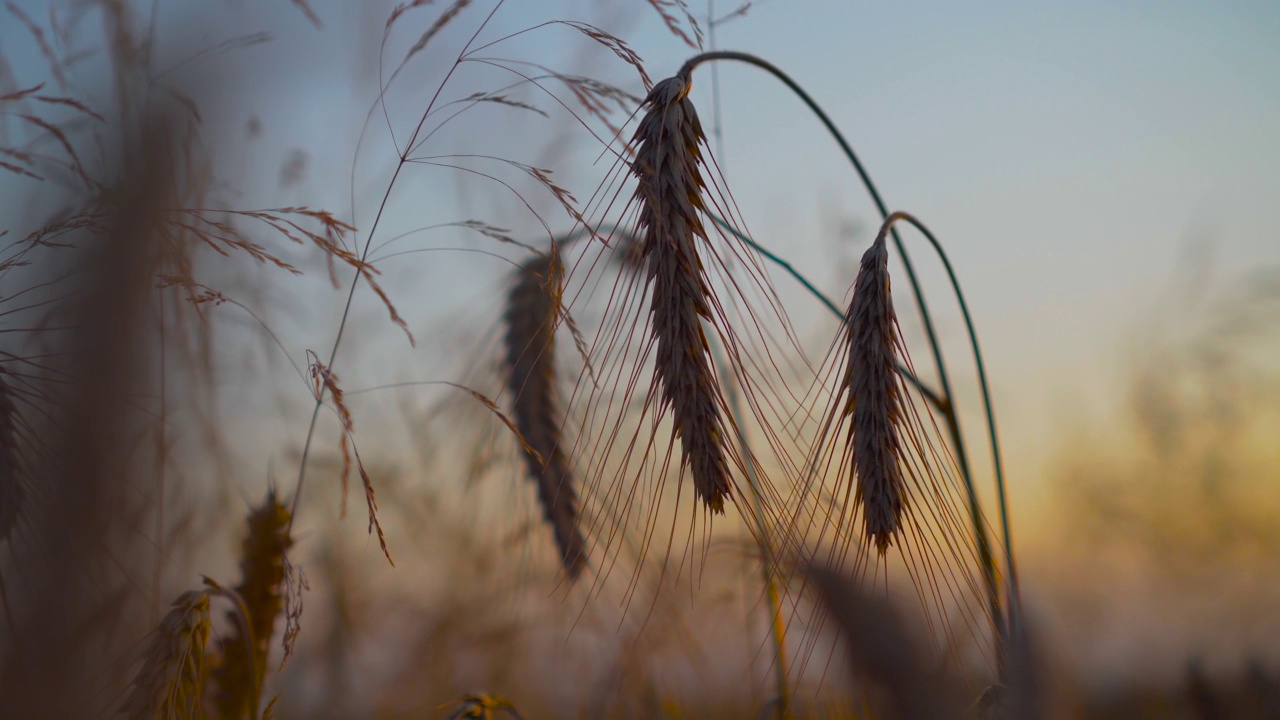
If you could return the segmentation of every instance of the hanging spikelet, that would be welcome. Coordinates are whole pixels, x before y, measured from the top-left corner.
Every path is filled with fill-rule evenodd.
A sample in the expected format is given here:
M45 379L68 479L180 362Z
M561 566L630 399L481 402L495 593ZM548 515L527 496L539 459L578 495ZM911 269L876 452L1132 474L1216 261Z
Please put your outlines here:
M670 411L675 432L682 444L682 463L690 469L697 495L712 512L723 513L724 498L731 492L722 404L702 323L713 320L710 292L696 242L708 240L699 213L703 211L700 145L705 138L693 104L687 98L689 86L685 78L672 77L657 83L645 99L646 112L632 140L637 152L631 171L639 179L634 200L639 203L638 227L651 295L651 326L656 345L655 374L661 389L661 406Z
M865 537L883 554L900 529L906 498L902 466L905 461L902 436L906 415L902 382L897 370L901 342L891 296L885 233L881 233L862 258L845 324L847 360L840 387L844 400L842 415L845 420L852 416L848 429L849 441L853 448L851 472L856 479L855 505L863 507L863 529Z
M131 720L184 720L202 717L200 709L203 684L205 648L210 634L209 594L204 591L188 591L179 597L153 633L143 659L143 665L135 679L130 693L120 711Z
M235 611L229 612L231 632L220 644L213 678L217 688L214 703L218 716L224 720L235 720L255 714L250 712L258 705L267 666L267 657L276 619L281 614L283 603L281 589L285 576L285 553L293 543L289 535L289 512L271 490L262 504L248 515L248 531L241 550L241 583L234 589L243 606L244 619Z
M531 478L536 483L545 518L552 527L561 556L562 566L572 579L579 576L586 563L585 541L579 524L578 497L563 445L561 413L556 400L555 329L560 307L562 268L558 252L554 249L547 254L538 256L523 265L516 274L516 281L508 295L505 313L506 337L507 386L512 398L514 420L524 440L523 451Z

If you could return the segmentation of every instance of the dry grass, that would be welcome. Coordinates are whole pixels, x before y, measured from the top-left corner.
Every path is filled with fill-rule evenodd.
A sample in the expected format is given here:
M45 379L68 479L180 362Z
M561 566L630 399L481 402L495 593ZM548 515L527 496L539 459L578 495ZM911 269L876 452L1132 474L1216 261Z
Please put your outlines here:
M577 493L565 449L562 429L564 421L556 399L555 331L560 315L563 269L558 247L527 262L517 271L516 280L508 294L504 316L507 329L506 342L507 386L512 398L512 416L525 442L522 447L530 475L536 484L545 519L552 526L564 570L572 578L579 576L586 565L587 553L579 518Z
M691 69L651 86L638 54L611 33L581 21L547 22L636 72L643 100L605 82L498 56L508 30L481 18L502 3L401 3L382 29L384 59L403 40L405 63L381 76L367 128L388 134L361 147L396 151L367 164L391 175L370 197L354 171L351 218L293 199L225 207L241 191L202 166L196 103L155 82L138 14L117 0L102 3L122 89L147 88L149 106L178 102L188 113L124 129L122 170L99 163L109 111L29 83L14 85L0 56L0 104L25 134L12 144L0 133L0 171L26 184L57 178L86 188L0 252L0 283L8 293L28 251L65 250L84 285L51 283L49 314L5 328L0 370L0 687L21 716L33 716L62 684L85 690L45 714L81 717L120 711L131 717L424 716L486 717L547 708L546 715L677 716L725 706L701 686L733 687L738 709L824 714L831 684L874 717L961 717L954 676L988 681L999 650L983 606L972 528L966 525L952 459L925 405L898 370L911 365L894 310L885 226L864 256L827 365L811 366L760 260L712 221L745 227L710 152L690 95ZM430 302L391 302L402 276L381 260L437 247L379 253L422 229L458 228L482 237L467 258L510 258L539 244L513 239L560 231L535 210L546 205L591 236L579 246L557 241L509 274L457 273L502 326L502 349L477 361L439 332ZM582 206L571 191L577 179L522 160L466 151L436 156L453 119L477 106L587 132L614 160L597 196ZM171 587L219 558L220 512L205 512L202 494L244 495L242 467L204 471L199 461L228 437L269 425L276 407L289 438L234 449L233 464L298 463L298 483L283 503L273 491L249 513L235 588L187 592L165 611ZM326 574L317 622L337 628L320 647L301 631L302 565L315 561L314 546L341 547L347 487L353 471L364 485L372 557L396 538L401 569L354 561ZM493 181L496 193L474 197L531 213L527 223L427 218L448 203L413 206L386 224L440 223L387 238L381 209L402 202L410 173L445 172ZM427 385L460 389L485 410L484 471L473 471L457 441L458 414L448 408L398 423L379 411L373 392L395 388L397 400ZM10 8L36 39L61 93L74 93L66 30ZM467 495L480 479L533 480L542 518L512 518L509 481L499 497ZM545 540L550 525L563 579L593 575L558 597L520 546ZM381 363L384 338L364 331L362 292L406 353L417 333L425 346L406 364ZM664 24L692 47L702 43L700 26L683 0L648 0ZM433 375L437 359L490 369L500 359L505 373L482 390ZM427 105L414 73L467 40ZM830 569L794 568L776 557L814 556L832 542ZM907 623L886 598L914 594L926 617ZM421 464L402 466L390 430L405 430ZM226 322L245 322L266 347L237 348L246 333L221 333ZM321 25L322 4L293 0L298 21ZM808 627L809 619L804 590L815 589L828 612ZM617 120L639 106L639 124L623 148ZM323 450L312 444L320 414L338 442ZM500 88L461 87L483 71L500 75ZM343 290L328 307L295 289L322 290ZM681 570L667 574L668 560L687 528ZM845 669L833 648L848 649L851 682L822 665ZM311 452L319 478L300 504ZM122 662L146 645L132 684ZM271 663L271 646L283 633L285 658L290 665ZM406 687L414 693L414 707L386 707ZM477 678L514 700L471 691ZM210 600L222 597L231 611L211 619ZM263 689L277 680L282 702L267 701ZM305 437L294 419L315 410ZM654 602L633 612L632 599L651 593ZM551 679L570 689L536 694ZM686 615L685 596L707 615ZM359 603L334 588L358 588ZM803 590L779 599L774 586Z
M639 568L623 593L669 591L663 567L646 567L655 528L667 521L657 499L679 443L681 477L693 480L697 515L724 514L726 501L764 500L767 509L746 520L752 533L768 527L762 515L778 511L780 495L766 485L754 487L754 474L763 470L738 423L755 421L780 460L782 476L791 473L786 383L778 362L761 347L782 345L768 331L792 332L771 283L740 245L713 245L704 223L733 205L705 148L706 140L684 75L659 82L640 103L643 112L629 147L617 154L615 182L628 171L636 189L622 197L635 227L617 229L614 238L639 237L624 247L626 305L634 322L588 329L606 341L643 336L638 353L622 352L609 388L586 401L618 423L604 427L569 413L555 350L558 323L569 325L586 367L577 382L590 382L592 356L561 301L569 273L557 246L521 266L505 304L505 388L511 400L509 419L485 393L457 384L509 426L522 443L511 457L536 484L544 518L554 533L564 574L575 579L588 567L587 537L629 549ZM138 622L150 597L155 622L166 581L187 569L174 534L184 521L170 512L184 501L187 478L174 447L217 443L216 421L204 437L193 432L177 386L213 377L187 369L193 357L213 368L224 351L210 327L232 315L266 334L271 354L280 348L318 412L332 410L339 427L335 478L344 486L354 469L363 482L370 526L385 554L387 545L369 474L354 441L358 385L344 387L334 366L351 302L325 355L292 347L299 339L272 331L272 314L250 299L253 282L287 282L320 264L334 287L347 275L349 296L368 288L412 346L411 322L392 302L372 259L378 220L363 228L301 202L250 204L251 210L229 209L207 192L218 183L199 165L194 103L188 113L125 129L126 173L98 168L77 133L53 120L28 121L76 177L103 191L63 207L21 242L42 247L66 243L71 253L110 239L77 312L70 344L79 346L68 396L90 411L69 415L69 434L89 450L57 470L94 477L94 494L75 499L104 528L88 537L145 542L155 566L118 573L130 621ZM126 706L132 712L175 715L206 712L226 719L261 715L272 641L284 615L286 658L299 631L300 600L294 601L306 583L290 566L294 513L272 493L250 514L236 588L184 595L162 623ZM425 167L460 169L480 156L431 156L422 146L438 127L434 99L399 151L396 174ZM568 184L530 163L485 156L516 177L522 188L533 185L578 224L584 217ZM553 72L593 123L614 129L605 113L633 97L605 83ZM455 2L426 23L405 57L427 56L468 10L468 2ZM616 458L588 457L600 446L628 455L617 475L628 496L597 493L587 521L580 505ZM646 88L650 84L637 55L622 41L591 24L563 23L637 70ZM507 89L462 97L461 106L538 111L535 105ZM209 599L217 595L232 601L213 653L204 652L210 632ZM26 181L40 181L41 160L16 148L4 156ZM118 3L116 49L134 62L144 41L124 33L128 15ZM470 220L458 225L513 248L507 230ZM290 501L297 510L315 421L301 449L298 484ZM669 23L684 11L692 39L698 32L685 7L659 2L655 6ZM116 408L135 406L142 411L117 424L121 437L103 431ZM749 409L729 410L727 376L742 386ZM19 96L77 113L80 106L32 91ZM458 58L500 68L528 67L465 52ZM0 405L0 440L14 435L13 412ZM632 510L647 514L644 538L629 537ZM116 383L105 390L89 381L97 362ZM640 401L643 428L627 439L634 399ZM227 282L247 268L262 272L246 288ZM636 475L628 453L650 432ZM210 544L213 532L195 532L184 539L193 548ZM777 312L773 326L753 307L762 297ZM394 10L386 32L408 12L428 5L418 2ZM637 356L636 369L652 361L652 375L622 375ZM143 460L131 465L116 454L144 447ZM638 500L637 486L656 478L654 494ZM100 569L67 565L66 574L89 577ZM411 524L417 508L388 506ZM104 672L95 682L118 690L119 680ZM130 512L117 526L104 520L119 508ZM8 495L0 495L0 521L11 515ZM18 614L64 621L74 613ZM583 421L578 437L565 439L565 428ZM55 668L62 658L52 652L43 667ZM617 407L607 391L626 389ZM24 594L26 610L43 595ZM58 537L54 512L46 535ZM344 380L360 372L342 365ZM86 122L105 122L95 109Z

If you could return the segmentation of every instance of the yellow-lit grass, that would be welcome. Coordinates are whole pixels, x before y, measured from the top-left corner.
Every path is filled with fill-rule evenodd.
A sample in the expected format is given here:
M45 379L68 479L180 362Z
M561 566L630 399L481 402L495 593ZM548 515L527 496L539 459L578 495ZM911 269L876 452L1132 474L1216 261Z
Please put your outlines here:
M271 491L260 506L252 511L248 518L248 530L241 549L241 581L235 589L244 617L235 611L227 613L231 623L230 633L220 642L217 662L212 675L217 690L213 702L219 717L229 720L256 715L266 671L270 644L277 618L283 610L282 586L285 579L285 553L292 544L289 532L290 513Z
M134 720L186 720L204 717L201 708L205 669L205 649L210 633L209 595L207 591L188 591L179 596L152 635L143 657L143 665L136 676L131 690L121 710L125 716Z

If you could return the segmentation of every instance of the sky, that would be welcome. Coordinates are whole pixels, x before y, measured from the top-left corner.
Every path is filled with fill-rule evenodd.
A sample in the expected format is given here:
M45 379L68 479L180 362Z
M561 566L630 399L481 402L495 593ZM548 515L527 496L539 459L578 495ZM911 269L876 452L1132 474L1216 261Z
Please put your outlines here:
M1064 418L1088 417L1105 405L1133 332L1176 287L1175 269L1189 256L1225 286L1247 269L1280 262L1280 133L1280 8L1267 2L1169 3L1142 6L1087 2L1032 7L1021 3L881 3L766 0L715 26L717 47L750 51L779 66L804 86L842 128L892 209L908 210L940 237L965 288L984 346L1013 474L1034 478ZM204 111L230 149L220 160L241 178L267 178L243 194L274 193L280 201L345 208L360 227L389 175L384 127L372 121L353 175L352 160L379 67L378 44L387 12L365 4L314 2L324 28L305 23L290 2L223 4L159 3L159 66L177 66L195 52L259 30L272 33L272 42L222 51L181 70L244 80ZM864 191L819 124L782 85L751 66L721 62L718 71L721 116L715 116L710 66L697 70L694 97L707 128L722 127L719 163L751 233L803 271L840 303L848 295L850 266L879 223ZM584 18L626 38L656 79L672 72L693 51L670 34L647 4L579 2L506 3L493 18L493 35L556 18ZM554 66L584 62L639 93L635 76L568 29L548 28L502 46L506 57L535 57ZM977 397L943 276L918 237L908 238L960 378L962 399ZM0 48L24 82L44 79L44 64L24 27L7 16L0 26ZM497 119L465 128L527 157L531 136L553 144L554 134ZM393 98L389 110L402 137L426 94L414 87ZM307 160L308 178L290 190L272 186L286 157L301 150ZM569 159L582 167L578 197L589 196L600 169L597 146ZM465 297L466 277L421 268L443 295ZM412 228L423 224L413 201L393 206L387 223ZM430 87L440 63L433 59L405 85ZM467 208L518 223L521 210L504 206ZM706 6L693 0L694 13L723 15L739 6L723 0ZM447 193L436 181L409 179L405 192ZM31 17L47 16L46 3L18 0ZM244 127L260 120L261 138L246 141ZM485 10L472 9L460 22L473 28Z
M892 209L912 212L943 242L964 289L983 344L1000 423L1016 520L1051 501L1044 479L1065 434L1081 424L1119 424L1128 357L1140 350L1153 316L1187 292L1188 269L1227 289L1247 271L1280 263L1280 5L1269 2L1057 3L979 2L953 3L765 0L715 27L716 47L751 52L777 65L802 85L844 131ZM176 68L168 78L207 85L201 105L228 201L248 197L255 205L327 207L365 230L394 168L388 123L400 141L408 134L462 36L439 37L388 97L388 119L367 112L384 77L436 11L420 11L379 55L389 3L312 1L324 27L312 27L288 0L160 1L156 67ZM720 63L718 118L710 65L697 69L693 97L706 129L723 128L716 159L753 238L790 261L840 304L848 297L852 269L879 222L874 207L818 121L779 83L751 66ZM383 266L386 283L421 342L410 351L372 298L357 309L373 322L353 328L354 345L366 348L354 384L404 380L404 368L497 316L477 276L506 265L473 255L460 264L438 261L455 255L404 255ZM560 134L554 122L496 112L455 127L435 141L441 152L486 151L537 164L555 162L578 199L589 198L606 167L598 144ZM655 79L672 74L694 51L672 35L644 1L507 0L484 37L491 38L555 18L581 18L627 39ZM448 174L414 173L397 182L383 235L474 216L537 236L537 226L516 198L480 191ZM496 52L604 77L640 94L635 74L570 28L548 27L506 43ZM971 438L980 446L977 389L944 276L919 236L905 232L949 352ZM40 52L23 25L0 12L0 50L23 86L50 79ZM282 334L315 349L331 341L339 300L330 293L286 320ZM502 76L469 68L455 80L458 95ZM89 89L102 70L90 56L71 77ZM474 28L494 3L477 1L454 28ZM280 391L244 398L249 406L277 412ZM281 182L280 169L298 157L306 167L298 182ZM48 17L46 2L15 0L33 18ZM909 335L919 340L907 299L896 298ZM270 43L235 42L257 32L271 33ZM90 17L77 32L90 38L101 30ZM739 3L715 0L714 15L732 11ZM557 209L543 197L534 207L549 218ZM689 0L695 14L707 15L707 3ZM0 175L0 195L18 187ZM432 336L443 316L452 328ZM928 358L916 342L916 365ZM451 235L440 246L465 242Z

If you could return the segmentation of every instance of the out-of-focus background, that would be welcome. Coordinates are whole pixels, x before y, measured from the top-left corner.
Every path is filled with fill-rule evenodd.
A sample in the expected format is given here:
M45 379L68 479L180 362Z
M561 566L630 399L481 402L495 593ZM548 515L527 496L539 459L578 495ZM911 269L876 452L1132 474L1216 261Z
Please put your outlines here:
M1038 652L1062 706L1107 717L1276 695L1280 681L1280 195L1280 6L1253 2L1058 5L688 0L704 46L753 52L787 71L824 107L858 152L889 206L919 216L944 243L978 326L998 417L1017 560ZM419 712L468 690L544 678L545 696L527 703L559 715L596 702L592 689L644 674L658 703L733 699L745 671L755 694L768 699L765 621L707 620L700 648L688 647L676 602L656 605L646 634L575 628L584 616L566 612L545 561L554 556L519 464L493 457L514 447L483 406L427 381L455 381L499 394L501 293L518 252L451 224L476 219L534 246L574 226L556 198L516 167L478 154L554 169L555 182L586 204L613 168L606 129L550 79L564 106L525 85L507 92L538 111L500 105L449 124L426 145L436 164L407 165L378 222L377 277L416 342L392 324L379 297L361 289L334 364L355 416L360 456L375 478L395 569L366 533L358 490L340 518L338 420L325 412L294 534L312 585L295 674L278 680L289 704L319 712L306 698L344 696L331 712ZM202 197L217 208L325 208L366 238L396 168L397 153L463 46L492 10L482 43L536 27L474 56L504 59L460 66L440 95L447 101L514 83L552 68L645 94L636 71L576 28L542 22L578 18L625 40L655 80L672 74L693 51L647 2L478 2L464 8L377 99L407 51L445 8L422 3L388 34L393 2L140 2L127 7L128 24L147 51L145 88L119 85L108 4L15 0L0 10L0 145L59 156L63 143L24 118L32 109L2 96L42 83L44 94L75 98L102 116L92 121L65 105L49 108L86 165L110 163L122 92L145 92L175 109L197 107ZM332 286L325 263L299 246L273 245L304 277L200 262L202 281L247 307L210 306L217 338L203 361L213 414L173 421L169 441L196 464L174 474L170 524L189 523L200 547L157 564L156 597L234 572L241 518L270 485L291 494L313 404L307 349L328 365L349 278ZM842 305L879 216L820 123L777 81L743 64L699 68L692 96L746 230ZM945 275L920 238L907 233L957 379L957 395L980 477L990 477L977 383ZM78 188L72 168L55 162L43 179L0 171L0 228L11 242L41 227ZM802 342L820 354L836 325L793 281L772 272ZM759 589L727 570L679 591L757 614ZM0 340L11 341L34 321L7 300L34 277L19 267L0 276ZM905 298L897 302L917 366L932 378L919 322ZM611 118L621 126L635 107L623 102Z

